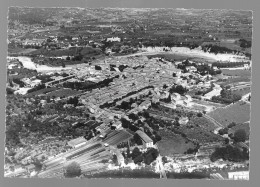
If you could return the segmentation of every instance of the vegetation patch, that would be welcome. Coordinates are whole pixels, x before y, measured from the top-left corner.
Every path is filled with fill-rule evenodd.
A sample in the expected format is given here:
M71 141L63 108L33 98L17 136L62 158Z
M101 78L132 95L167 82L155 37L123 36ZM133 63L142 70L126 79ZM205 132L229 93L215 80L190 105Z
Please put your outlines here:
M241 101L234 104L230 105L225 108L219 108L207 114L213 118L221 124L226 126L231 123L233 122L238 123L242 123L246 122L250 120L250 104L249 104L245 102Z
M185 138L178 134L176 134L170 131L161 130L160 129L159 134L162 138L163 139L158 142L157 142L160 153L163 156L170 156L176 154L182 154L186 153L189 149L193 149L197 146L186 138Z

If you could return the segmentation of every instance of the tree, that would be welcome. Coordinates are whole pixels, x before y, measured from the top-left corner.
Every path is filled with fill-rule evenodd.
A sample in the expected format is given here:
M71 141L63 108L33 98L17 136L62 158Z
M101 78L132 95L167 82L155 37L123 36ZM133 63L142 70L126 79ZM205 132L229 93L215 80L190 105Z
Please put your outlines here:
M197 115L198 117L202 117L203 115L200 111Z
M142 141L138 134L135 134L133 137L134 142L138 145L142 145Z
M162 161L164 164L168 162L167 157L163 156L162 159Z
M231 128L233 127L237 125L235 124L237 123L233 122L231 123L226 127Z
M143 155L141 154L136 157L134 158L136 159L133 159L135 164L138 164L142 162L143 160Z
M243 129L237 129L239 130L235 131L234 136L234 138L233 138L235 142L244 142L246 140L247 136L246 131Z
M137 157L143 153L138 149L140 148L136 147L135 147L132 152L131 156L133 160Z
M64 177L68 177L71 178L76 177L81 175L81 170L80 166L77 162L73 162L71 163L67 166L66 166L64 175L66 176Z
M228 144L229 143L229 139L227 138L224 139L225 144Z

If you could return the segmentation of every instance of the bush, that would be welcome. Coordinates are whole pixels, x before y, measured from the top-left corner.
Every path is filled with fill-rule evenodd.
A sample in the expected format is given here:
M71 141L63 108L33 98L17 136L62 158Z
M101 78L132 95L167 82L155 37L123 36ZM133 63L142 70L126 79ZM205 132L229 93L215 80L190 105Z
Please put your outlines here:
M221 129L217 132L221 135L228 134L228 128L224 128L222 129Z
M247 136L245 130L243 129L237 129L239 130L235 131L234 136L234 138L233 138L235 142L245 142Z
M230 145L226 145L228 146L216 148L215 150L210 157L210 160L213 162L219 159L221 159L235 162L239 162L244 161L249 159L249 153L247 149L243 149L242 151L237 147L232 146Z
M67 177L71 178L76 177L81 175L81 170L80 166L77 162L73 162L69 164L65 169L65 174L64 172L65 177Z
M230 128L231 128L237 125L235 122L230 123L227 127Z
M201 112L197 114L198 117L202 117L203 115Z
M131 156L133 160L137 157L141 155L142 155L142 154L138 147L135 147L132 152Z

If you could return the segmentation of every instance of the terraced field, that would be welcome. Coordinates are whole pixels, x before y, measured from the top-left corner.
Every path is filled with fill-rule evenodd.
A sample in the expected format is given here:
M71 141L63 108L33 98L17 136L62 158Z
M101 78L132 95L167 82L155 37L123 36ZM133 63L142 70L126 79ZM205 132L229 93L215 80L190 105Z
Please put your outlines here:
M232 122L238 123L242 123L246 122L250 120L250 105L251 104L241 101L238 102L230 105L224 108L219 108L207 114L211 117L217 121L221 124L225 126L226 126Z

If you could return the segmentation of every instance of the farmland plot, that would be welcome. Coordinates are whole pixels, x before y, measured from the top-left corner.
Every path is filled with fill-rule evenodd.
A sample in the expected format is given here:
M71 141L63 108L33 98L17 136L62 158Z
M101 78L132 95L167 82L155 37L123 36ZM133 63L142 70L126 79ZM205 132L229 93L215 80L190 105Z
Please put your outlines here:
M211 117L217 121L221 124L225 126L226 126L232 122L238 123L242 123L246 122L250 120L250 105L251 104L241 101L234 104L232 104L224 108L219 108L207 114Z

